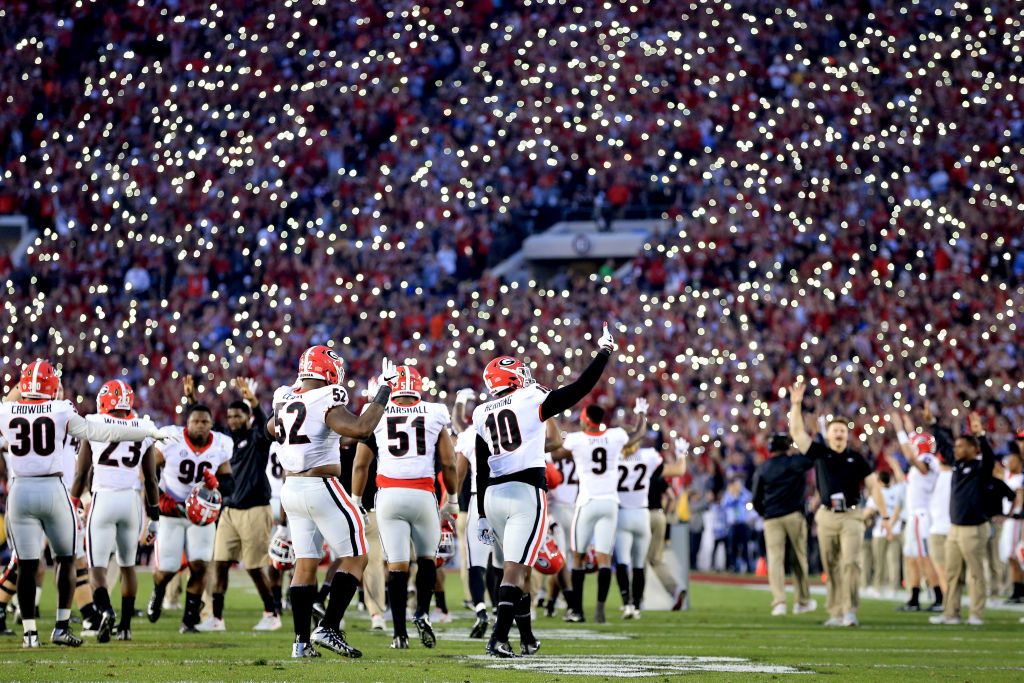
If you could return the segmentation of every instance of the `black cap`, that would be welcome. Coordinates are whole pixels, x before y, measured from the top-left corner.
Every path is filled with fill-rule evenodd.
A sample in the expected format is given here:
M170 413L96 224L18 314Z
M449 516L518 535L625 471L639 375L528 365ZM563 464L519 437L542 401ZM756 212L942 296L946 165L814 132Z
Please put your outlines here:
M793 441L789 434L781 432L776 432L770 437L769 448L771 452L775 453L788 451L792 447Z

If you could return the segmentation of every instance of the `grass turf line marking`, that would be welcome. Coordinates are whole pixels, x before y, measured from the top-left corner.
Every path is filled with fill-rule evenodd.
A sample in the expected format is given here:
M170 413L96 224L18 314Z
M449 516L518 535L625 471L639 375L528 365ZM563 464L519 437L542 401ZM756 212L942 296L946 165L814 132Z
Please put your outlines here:
M535 656L510 660L498 660L486 655L471 655L464 659L484 663L487 668L582 676L599 676L615 678L656 677L669 673L698 671L724 673L773 674L806 674L811 672L784 665L756 663L746 659L734 657L670 656L621 655L596 655L583 657L569 656Z

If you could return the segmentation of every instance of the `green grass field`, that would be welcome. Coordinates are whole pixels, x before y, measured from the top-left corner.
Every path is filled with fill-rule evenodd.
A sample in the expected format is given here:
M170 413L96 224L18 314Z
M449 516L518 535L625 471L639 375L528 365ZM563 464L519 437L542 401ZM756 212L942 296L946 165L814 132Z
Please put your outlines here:
M559 619L538 619L537 632L544 645L539 656L502 662L482 657L483 643L464 638L471 622L469 613L459 608L454 624L438 627L438 647L427 651L416 641L408 651L389 650L390 633L371 632L364 614L351 612L347 620L349 640L365 653L361 660L346 660L325 651L323 659L294 662L290 659L290 614L282 631L258 635L249 630L258 616L259 604L244 575L235 571L227 601L227 633L183 636L176 633L181 612L165 612L159 624L151 625L144 617L133 622L135 641L101 645L90 639L77 651L48 645L53 593L48 584L40 627L45 645L40 650L22 651L19 636L0 638L0 680L63 681L106 680L147 681L248 680L361 681L558 681L619 680L646 675L648 680L760 680L803 679L799 672L825 674L836 680L881 681L1024 681L1024 630L1017 613L989 610L984 628L938 627L927 624L926 615L895 614L891 603L866 600L861 609L862 627L835 631L822 628L824 613L778 618L768 617L769 595L761 589L695 583L690 612L646 612L638 623L618 619L618 596L612 596L609 625L566 625ZM449 576L449 605L462 604L457 577ZM149 576L143 575L141 605L149 595Z

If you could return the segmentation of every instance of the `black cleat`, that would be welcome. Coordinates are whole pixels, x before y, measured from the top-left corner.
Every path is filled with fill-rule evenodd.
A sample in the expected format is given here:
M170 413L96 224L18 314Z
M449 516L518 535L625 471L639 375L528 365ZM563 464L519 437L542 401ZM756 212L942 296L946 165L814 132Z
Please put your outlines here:
M116 632L116 640L121 641L132 641L132 633L130 629L122 628L119 627Z
M297 640L293 643L292 654L292 658L316 658L321 657L320 653L309 643L302 643Z
M72 633L69 629L62 629L55 628L51 634L51 642L56 645L60 645L70 647L80 647L83 641Z
M6 605L2 605L4 606L0 606L0 636L11 636L15 633L7 627L7 623L6 618L7 618Z
M362 656L362 652L348 644L345 635L344 631L339 631L322 626L318 626L311 635L311 643L321 646L338 654L345 657L358 658Z
M392 641L391 646L390 644L391 649L409 649L409 642L407 636L395 636Z
M156 623L160 618L162 612L163 594L163 590L154 590L154 591L147 605L146 616L151 623Z
M529 656L537 653L541 646L541 642L536 639L531 643L521 642L521 654L524 656Z
M919 604L915 603L907 603L899 606L895 611L902 612L920 612L921 608Z
M469 634L469 638L479 639L485 637L489 624L489 619L485 610L477 614L476 620Z
M433 648L436 643L436 637L429 621L426 615L413 618L413 622L417 629L422 643L427 648Z
M195 634L202 633L196 627L196 625L182 623L179 629L179 634Z
M549 600L546 605L544 614L548 618L552 618L555 616L556 608L556 604L554 600Z
M96 637L98 642L103 643L109 642L111 638L111 633L113 629L115 620L115 614L111 611L102 612L96 631Z
M518 657L512 649L508 642L498 642L492 639L488 643L485 650L485 653L491 656L499 658L516 658Z

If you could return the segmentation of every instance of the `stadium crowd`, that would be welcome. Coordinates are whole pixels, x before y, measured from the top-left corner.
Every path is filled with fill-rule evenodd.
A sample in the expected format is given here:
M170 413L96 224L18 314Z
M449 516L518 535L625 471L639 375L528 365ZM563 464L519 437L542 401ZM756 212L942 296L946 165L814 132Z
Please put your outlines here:
M169 422L182 410L179 376L194 373L215 407L231 376L254 376L270 387L292 381L292 359L312 342L335 340L354 377L369 376L382 354L416 361L442 398L477 382L491 350L530 357L542 382L558 383L579 368L583 337L604 318L618 324L620 369L602 402L622 407L643 393L659 430L699 441L691 479L706 481L720 505L735 471L747 482L767 452L766 434L783 423L782 390L800 374L808 376L818 413L854 415L858 437L880 465L896 445L881 419L893 405L918 405L923 391L959 421L967 408L981 410L1000 448L1024 421L1020 317L1024 298L1022 51L1024 27L1013 3L794 2L776 9L755 1L694 3L426 2L278 2L137 0L117 3L9 3L1 10L0 213L24 213L41 233L22 266L0 254L0 276L8 279L1 321L5 384L15 381L19 360L45 356L61 363L65 386L89 411L98 386L125 367L145 413ZM625 274L565 275L541 284L501 282L487 272L529 233L575 211L611 220L637 208L661 219L659 229Z

